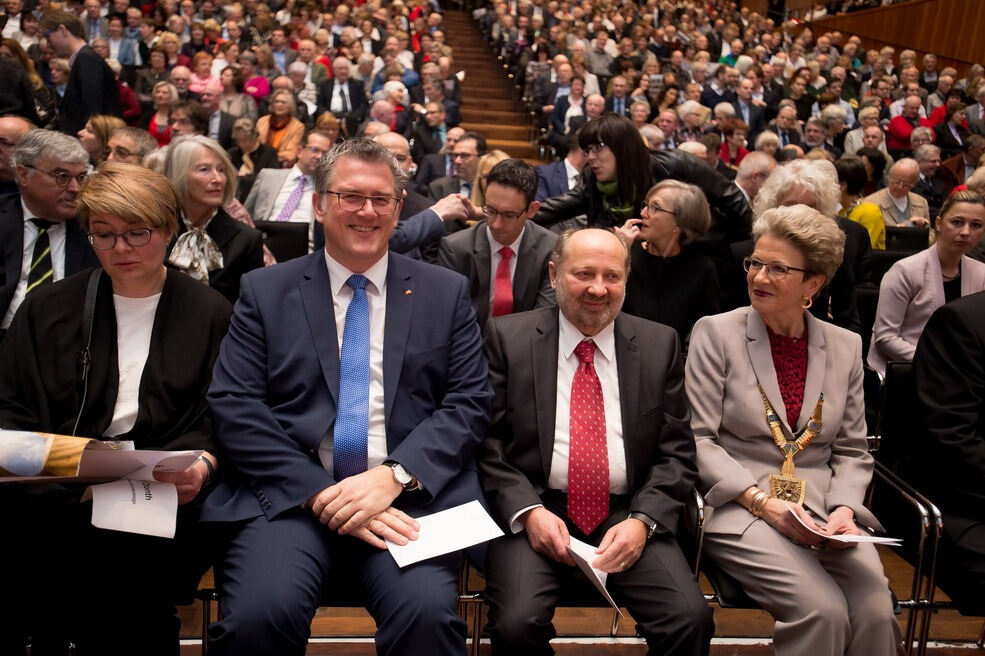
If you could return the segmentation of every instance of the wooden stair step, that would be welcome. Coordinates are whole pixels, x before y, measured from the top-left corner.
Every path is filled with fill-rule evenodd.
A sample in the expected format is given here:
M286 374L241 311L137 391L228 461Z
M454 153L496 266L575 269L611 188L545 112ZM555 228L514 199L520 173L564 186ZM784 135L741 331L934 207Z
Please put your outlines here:
M530 143L526 140L487 139L487 146L489 150L496 149L502 150L512 157L517 157L527 159L539 159L539 146Z
M476 131L484 135L488 139L524 140L528 140L530 132L528 126L522 125L508 125L487 123L471 122L463 122L458 125L466 130Z

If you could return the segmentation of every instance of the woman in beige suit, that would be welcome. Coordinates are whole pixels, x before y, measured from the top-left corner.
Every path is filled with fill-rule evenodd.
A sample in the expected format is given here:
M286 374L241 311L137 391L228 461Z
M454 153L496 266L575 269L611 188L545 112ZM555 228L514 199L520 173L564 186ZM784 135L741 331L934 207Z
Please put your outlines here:
M858 335L814 318L806 309L842 261L845 237L835 222L805 204L764 211L754 223L755 249L745 263L751 306L701 319L693 328L686 370L686 384L697 448L699 488L712 510L707 518L705 544L709 557L743 585L749 596L775 617L774 646L777 655L892 656L900 639L887 582L873 544L843 544L827 536L860 533L856 524L879 528L876 518L862 505L874 464L866 449L862 385L861 342ZM818 536L802 526L797 518L822 533Z

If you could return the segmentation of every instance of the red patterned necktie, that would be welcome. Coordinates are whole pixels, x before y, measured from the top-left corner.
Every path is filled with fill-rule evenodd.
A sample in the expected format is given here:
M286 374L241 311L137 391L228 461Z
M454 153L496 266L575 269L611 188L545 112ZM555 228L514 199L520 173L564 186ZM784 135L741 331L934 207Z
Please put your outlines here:
M513 294L510 273L510 261L514 253L509 247L505 246L498 251L501 257L495 274L492 316L494 317L513 313Z
M574 349L580 363L573 378L570 403L570 434L568 473L568 515L577 527L587 536L607 517L609 510L609 476L606 440L605 415L601 385L593 364L596 345L592 340L584 340Z

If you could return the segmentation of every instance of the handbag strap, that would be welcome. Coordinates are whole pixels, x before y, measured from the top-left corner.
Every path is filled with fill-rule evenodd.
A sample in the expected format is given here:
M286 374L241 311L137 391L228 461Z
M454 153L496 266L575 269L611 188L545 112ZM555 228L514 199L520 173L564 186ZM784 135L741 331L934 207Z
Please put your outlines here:
M83 394L77 417L73 428L72 435L76 435L83 411L86 403L88 387L88 377L91 360L90 350L95 309L100 279L103 272L102 269L96 269L90 274L87 284L83 313L82 336L82 348L77 357L82 366L82 374Z

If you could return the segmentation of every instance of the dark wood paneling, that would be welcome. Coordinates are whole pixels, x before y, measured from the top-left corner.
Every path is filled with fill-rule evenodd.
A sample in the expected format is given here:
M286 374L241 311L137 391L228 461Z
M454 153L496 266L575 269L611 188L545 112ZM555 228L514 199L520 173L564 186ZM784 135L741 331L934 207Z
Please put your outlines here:
M921 56L929 51L937 54L942 60L942 66L952 65L963 75L971 63L985 61L985 44L980 38L985 30L985 3L980 0L916 0L907 3L824 18L813 25L815 34L836 30L859 36L867 48L891 45L899 52L907 48L915 50Z

